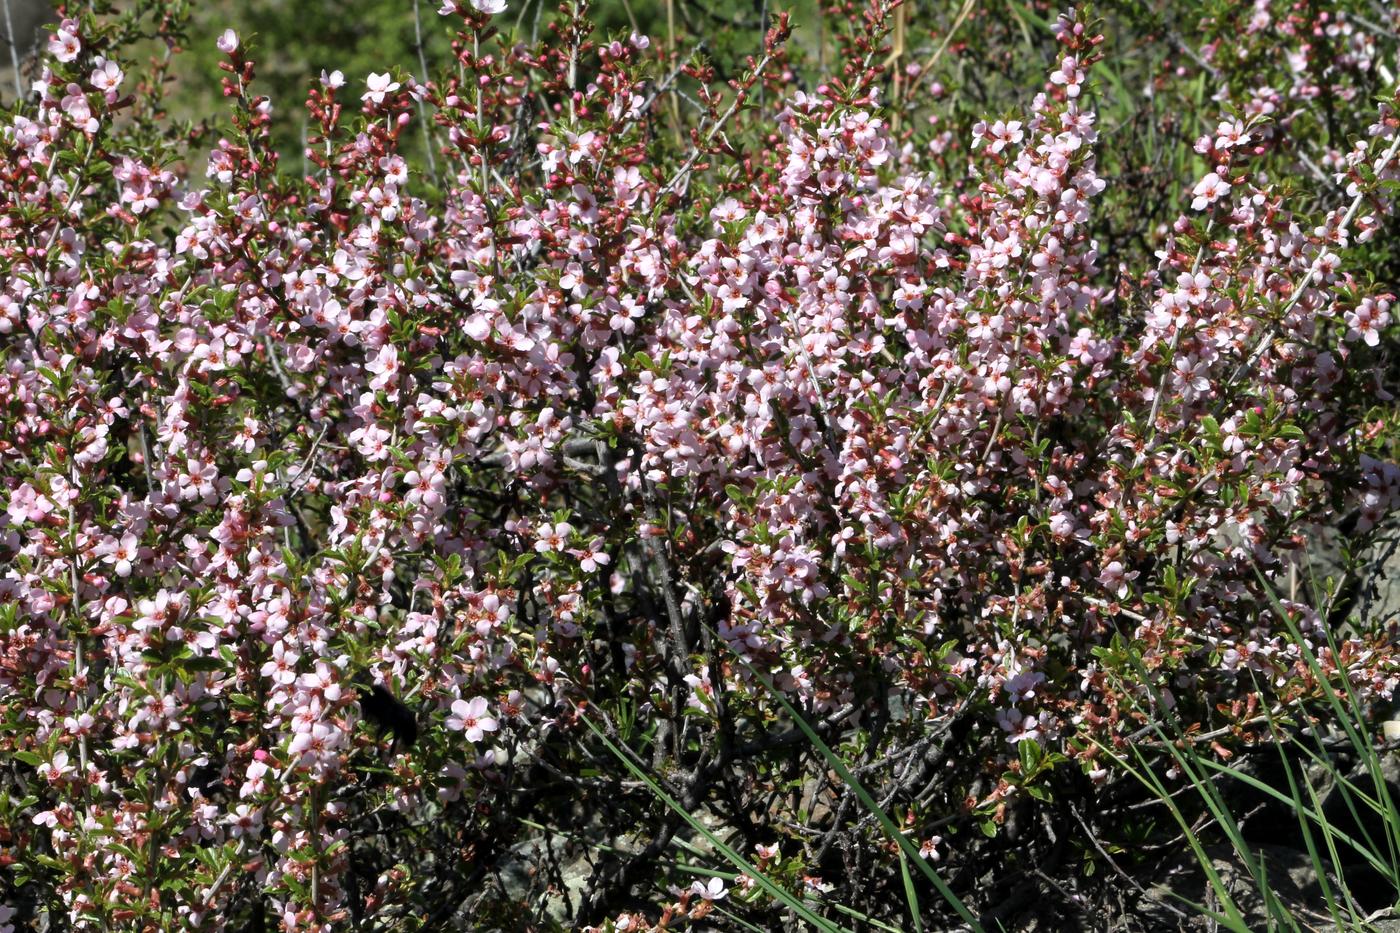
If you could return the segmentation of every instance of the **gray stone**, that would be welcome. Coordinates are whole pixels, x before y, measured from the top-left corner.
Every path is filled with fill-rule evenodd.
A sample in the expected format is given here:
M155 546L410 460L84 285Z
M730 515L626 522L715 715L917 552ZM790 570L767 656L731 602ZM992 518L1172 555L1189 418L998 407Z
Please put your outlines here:
M1353 595L1346 632L1374 632L1400 620L1400 511L1385 517L1378 527L1365 534L1353 536L1350 544L1335 527L1311 527L1303 531L1308 547L1297 556L1296 570L1290 582L1283 582L1281 589L1286 596L1291 584L1294 588L1293 598L1319 607L1323 604L1325 583L1329 577L1335 582L1347 581ZM1353 548L1349 567L1344 551Z
M1358 585L1356 609L1362 631L1375 631L1393 623L1400 623L1400 515L1392 514L1382 522L1358 555Z
M0 0L0 101L14 101L17 85L23 93L27 92L31 77L26 63L45 35L43 25L54 20L52 3L42 0Z
M1191 850L1183 844L1184 851L1178 857L1152 867L1151 876L1162 880L1145 887L1146 895L1135 907L1143 919L1153 916L1160 929L1210 928L1206 920L1182 902L1181 897L1217 913L1225 912L1217 895ZM1328 920L1316 873L1306 852L1282 846L1253 846L1254 857L1261 859L1272 892L1293 917L1305 923ZM1205 851L1227 894L1241 913L1250 929L1267 929L1268 913L1255 878L1234 850L1227 845L1207 846ZM1167 904L1190 915L1190 920L1183 920L1168 912Z
M21 59L34 49L42 35L41 27L53 19L53 4L47 0L0 0L0 40L5 43L3 56L0 60L9 65L9 30L6 23L7 13L9 24L13 26L16 47Z

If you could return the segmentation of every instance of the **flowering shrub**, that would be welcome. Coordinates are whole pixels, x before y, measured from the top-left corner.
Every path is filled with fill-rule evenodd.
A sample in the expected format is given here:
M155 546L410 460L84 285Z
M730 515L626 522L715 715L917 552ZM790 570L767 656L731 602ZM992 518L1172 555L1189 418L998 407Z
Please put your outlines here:
M1261 710L1307 701L1319 692L1260 576L1286 575L1321 528L1363 534L1400 500L1387 386L1400 118L1371 30L1304 5L1197 22L1220 37L1152 79L1160 96L1191 74L1216 90L1207 132L1179 142L1189 177L1160 172L1183 211L1156 226L1151 205L1122 249L1129 143L1105 143L1097 85L1114 74L1099 22L1078 11L1047 22L1043 86L1015 112L965 122L933 71L889 53L888 35L914 28L890 5L847 11L841 74L816 84L778 15L743 74L723 83L704 62L634 36L595 36L585 5L566 5L528 42L495 0L448 0L455 58L440 75L327 73L309 93L304 173L281 164L247 43L231 29L217 40L232 119L205 159L161 112L162 60L143 73L124 50L147 29L173 40L179 19L157 3L121 16L69 13L53 31L30 94L5 116L0 309L0 689L4 698L4 877L22 914L82 928L519 926L531 907L499 879L510 865L533 864L545 886L555 837L626 838L568 895L573 920L628 930L769 905L752 880L660 883L659 857L685 825L618 770L584 719L641 758L688 810L712 812L792 890L871 903L901 883L867 855L878 835L785 716L781 695L847 754L941 871L971 864L978 847L1026 837L1023 814L1112 778L1089 741L1138 742L1158 700L1224 744L1248 739ZM1389 699L1397 681L1391 631L1350 630L1327 644L1345 609L1294 595L1281 606L1325 663L1370 700Z

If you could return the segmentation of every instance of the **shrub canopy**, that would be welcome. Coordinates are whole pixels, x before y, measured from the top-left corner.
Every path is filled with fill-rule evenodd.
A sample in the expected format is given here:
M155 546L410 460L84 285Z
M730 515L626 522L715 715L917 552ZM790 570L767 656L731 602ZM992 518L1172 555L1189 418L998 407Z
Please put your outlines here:
M499 0L449 0L422 28L453 33L447 60L320 77L305 99L305 152L279 153L248 41L230 29L217 42L227 114L218 137L201 137L162 110L170 55L136 61L132 43L180 38L180 3L62 18L0 131L0 684L5 884L20 912L78 928L217 929L263 920L291 929L517 927L532 915L566 836L610 845L569 891L569 922L635 929L723 910L771 928L782 905L748 876L688 887L659 857L694 833L612 756L620 752L794 892L896 918L903 882L876 853L881 833L791 719L799 709L979 912L995 908L998 889L969 868L980 853L1035 860L1026 817L1112 780L1097 746L1150 742L1153 718L1168 708L1227 753L1261 731L1261 712L1306 706L1321 690L1289 627L1368 700L1388 699L1397 681L1391 629L1348 627L1346 592L1308 583L1309 546L1365 534L1396 504L1393 281L1397 266L1395 44L1367 4L1133 5L1055 15L1038 4L964 4L949 17L881 3L826 10L817 49L779 13L747 32L752 56L725 76L684 38L600 33L586 3L501 12Z

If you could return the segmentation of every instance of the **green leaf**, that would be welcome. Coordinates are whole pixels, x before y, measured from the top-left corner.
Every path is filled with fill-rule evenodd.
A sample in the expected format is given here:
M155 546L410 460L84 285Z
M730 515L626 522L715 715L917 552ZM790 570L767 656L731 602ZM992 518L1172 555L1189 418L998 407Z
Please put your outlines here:
M222 658L210 656L195 656L184 660L183 667L187 670L195 672L211 672L224 670L226 663Z

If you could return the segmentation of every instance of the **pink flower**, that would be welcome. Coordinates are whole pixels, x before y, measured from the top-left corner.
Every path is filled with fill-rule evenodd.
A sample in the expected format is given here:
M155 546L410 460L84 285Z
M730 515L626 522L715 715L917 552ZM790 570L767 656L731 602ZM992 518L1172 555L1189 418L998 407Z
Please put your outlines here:
M1052 83L1065 86L1067 95L1072 99L1079 95L1085 74L1080 66L1078 58L1074 56L1065 56L1060 63L1060 67L1049 76Z
M115 92L122 82L124 77L123 70L114 62L108 61L100 56L95 61L95 67L88 78L94 88L106 94Z
M39 773L51 784L59 783L75 773L75 769L70 762L67 751L59 750L54 755L50 761L39 766Z
M490 320L483 314L473 314L463 322L463 332L472 339L478 341L484 341L491 335L492 327Z
M745 214L743 207L737 199L727 198L710 210L710 217L718 223L733 223L743 218Z
M446 726L455 731L465 731L467 740L474 743L482 741L486 733L498 731L498 721L488 714L488 705L485 698L478 696L469 702L461 699L455 700L451 706L451 713L445 721Z
M216 42L217 48L226 55L232 55L239 47L239 38L237 34L233 29L229 28L224 31L219 37Z
M75 21L67 18L50 38L48 42L48 51L58 61L62 63L69 63L76 59L81 50L81 43L76 34L77 26Z
M230 826L230 833L235 839L256 834L261 827L263 822L262 809L245 803L235 805L234 810L225 815L224 822Z
M375 376L369 384L372 389L383 390L396 387L400 366L397 348L392 344L385 344L376 354L374 358L365 364L365 369Z
M936 862L941 860L941 855L938 850L938 846L942 843L943 839L941 836L935 835L922 842L920 849L920 855L928 861Z
M85 133L92 133L96 131L99 124L85 95L77 84L68 84L67 92L61 101L61 108L74 127Z
M1129 583L1139 575L1137 571L1128 572L1121 561L1114 560L1104 567L1098 578L1098 582L1120 599L1127 596L1129 591Z
M128 532L119 539L111 538L104 541L97 547L97 552L102 558L104 562L114 565L114 570L117 575L124 578L130 576L132 569L132 562L136 557L138 544L138 540L135 534Z
M321 721L315 721L306 726L298 726L288 747L288 754L301 757L305 760L318 758L328 752L335 744L336 728L329 723Z
M442 493L445 487L445 478L441 472L425 466L422 471L414 470L408 471L404 477L404 483L411 488L405 500L413 504L420 504L432 509L443 503Z
M1228 120L1220 122L1217 129L1217 136L1214 142L1215 147L1219 149L1226 149L1245 144L1251 140L1251 135L1246 131L1243 123L1238 120Z
M1216 172L1211 172L1201 179L1193 190L1194 198L1192 205L1193 210L1202 210L1220 198L1228 194L1231 189L1231 185L1220 177Z
M594 573L597 569L610 563L610 556L602 550L604 542L602 538L598 537L593 539L587 547L570 550L571 554L579 559L581 570L586 573Z
M553 525L547 523L542 526L535 545L535 550L541 553L564 550L569 537L574 529L568 522L561 522Z
M1355 309L1346 312L1345 317L1348 328L1346 336L1348 340L1362 339L1366 345L1374 347L1379 345L1381 333L1390 323L1391 319L1389 302L1368 297L1359 302Z
M298 677L297 666L301 654L294 649L288 647L286 641L279 640L272 645L272 657L262 665L260 672L263 677L271 678L275 684L290 685L294 683Z
M1210 292L1211 280L1209 275L1200 272L1196 273L1187 272L1180 275L1177 281L1179 295L1189 305L1198 305L1205 301Z
M973 149L986 140L988 144L987 151L992 154L997 154L1001 152L1008 146L1018 144L1024 139L1021 121L1007 121L998 120L988 126L983 122L974 127Z
M487 15L494 15L503 12L506 8L505 0L471 0L473 7L478 11Z

